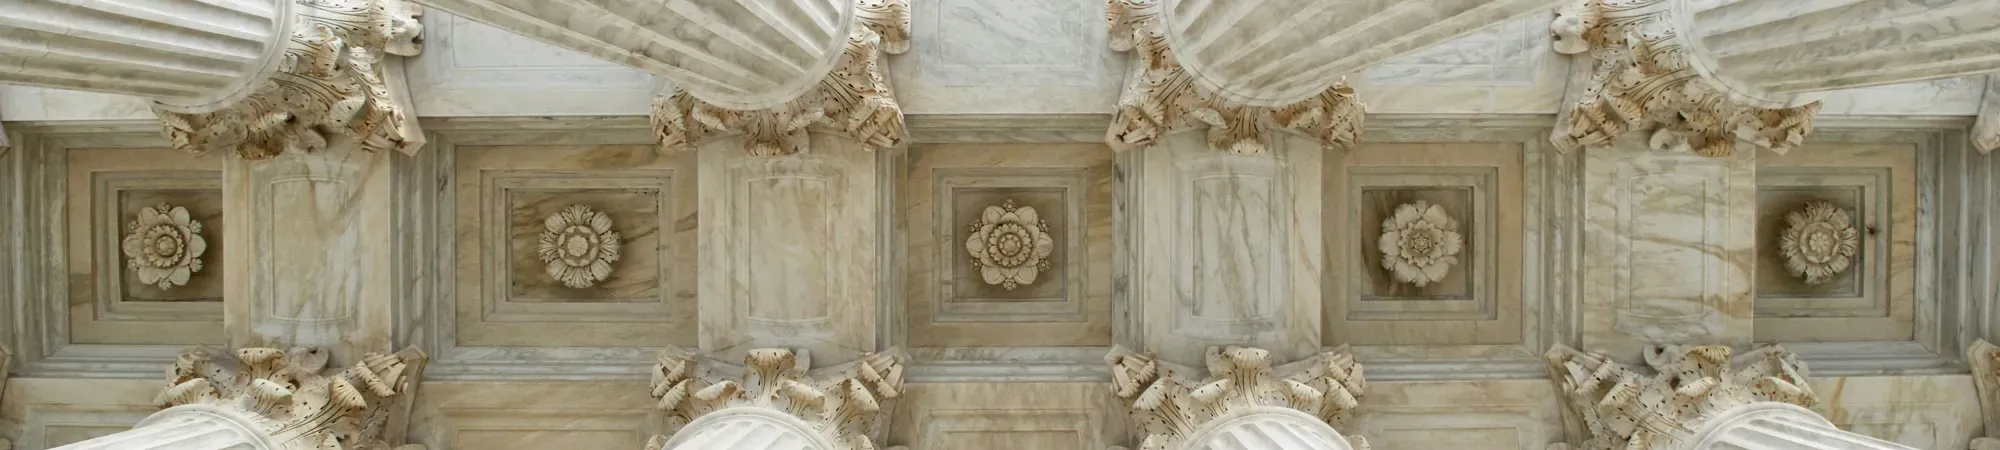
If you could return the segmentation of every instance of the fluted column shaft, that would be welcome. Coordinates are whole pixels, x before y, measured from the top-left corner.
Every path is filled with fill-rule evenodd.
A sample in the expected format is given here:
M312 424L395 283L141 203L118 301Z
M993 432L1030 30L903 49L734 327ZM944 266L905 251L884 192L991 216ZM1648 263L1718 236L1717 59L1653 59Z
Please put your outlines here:
M658 0L619 1L599 0L417 0L421 3L465 18L661 76L701 100L727 108L745 110L768 108L783 104L813 88L833 68L854 25L857 10L894 3L869 0L730 1L696 2Z
M2000 2L1969 0L1911 2L1899 0L1735 0L1713 1L1674 0L1672 5L1683 22L1683 43L1691 48L1693 69L1736 97L1755 106L1768 108L1796 106L1811 99L1794 98L1795 94L1977 74L2000 69Z
M151 415L132 429L56 448L56 450L276 450L280 448L255 422L225 407L209 405L186 405L167 409Z
M207 112L248 96L278 67L288 43L292 0L9 0L0 3L0 83L130 95L153 99L169 109L185 112Z
M1915 450L1914 448L1838 429L1824 417L1795 405L1773 402L1757 402L1737 406L1719 415L1698 432L1687 450Z
M1435 1L1287 0L1252 1L1190 0L1165 0L1161 14L1166 23L1165 37L1180 62L1200 85L1226 99L1246 105L1270 107L1296 103L1328 88L1343 76L1391 59L1525 14L1548 9L1563 0L1457 0ZM1151 2L1138 0L1114 0L1136 5Z

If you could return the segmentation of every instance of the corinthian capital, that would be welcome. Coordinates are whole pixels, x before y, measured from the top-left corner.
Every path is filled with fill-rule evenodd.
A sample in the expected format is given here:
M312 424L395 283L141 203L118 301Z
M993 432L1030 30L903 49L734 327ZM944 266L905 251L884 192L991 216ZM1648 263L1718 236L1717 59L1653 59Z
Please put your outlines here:
M670 348L654 368L651 396L658 400L656 408L667 415L668 436L655 436L645 449L790 450L876 450L903 389L903 361L907 358L895 350L882 354L866 354L855 362L808 372L811 362L808 354L785 349L752 349L741 368L716 365L688 352ZM748 446L754 442L781 442L776 446Z
M1207 127L1209 144L1213 148L1241 154L1261 153L1267 149L1263 135L1279 128L1309 135L1331 150L1350 146L1358 136L1362 124L1364 107L1343 80L1300 101L1275 107L1255 106L1232 102L1203 87L1178 61L1168 43L1160 0L1107 0L1106 22L1110 30L1110 46L1115 50L1133 52L1134 60L1105 141L1116 151L1144 147L1168 134Z
M1580 443L1579 450L1660 450L1690 448L1698 430L1738 407L1761 402L1773 402L1811 408L1819 400L1806 382L1807 368L1789 352L1775 346L1764 347L1735 359L1727 346L1671 346L1650 348L1644 358L1654 373L1646 374L1618 363L1601 354L1586 353L1559 346L1546 355L1572 443Z
M656 98L652 118L658 144L670 150L689 150L705 140L724 135L743 134L745 151L758 156L779 156L808 151L807 127L825 126L874 148L890 148L900 145L906 137L902 112L887 78L882 54L901 54L909 49L910 20L907 0L864 0L857 2L855 20L843 53L830 72L812 89L797 97L764 109L732 109L706 102L683 90L674 89Z
M1114 393L1125 402L1141 437L1140 450L1235 448L1211 444L1239 437L1243 433L1256 434L1269 441L1297 443L1300 447L1318 450L1368 450L1368 444L1360 436L1344 437L1333 426L1351 426L1365 387L1361 367L1345 348L1275 368L1267 351L1254 348L1210 348L1207 355L1208 377L1200 380L1177 377L1174 372L1189 373L1193 370L1117 347L1105 358L1111 367Z
M398 57L418 55L421 7L403 0L295 0L289 22L289 43L273 74L249 96L219 110L191 114L156 105L156 113L165 123L165 132L176 148L195 153L228 152L249 159L265 159L287 151L314 152L325 148L332 140L351 139L372 152L387 149L414 151L423 141L404 90Z
M1571 80L1571 99L1553 139L1559 148L1606 145L1626 130L1648 130L1650 146L1657 150L1689 151L1708 156L1728 156L1735 152L1738 139L1781 152L1799 144L1811 130L1813 115L1821 105L1816 101L1788 107L1760 107L1742 102L1696 68L1697 50L1689 45L1691 30L1681 29L1687 21L1674 17L1676 0L1575 0L1559 8L1551 27L1556 52L1589 55L1596 61L1587 79Z
M327 367L329 354L319 349L242 348L228 354L217 354L203 347L183 353L167 373L169 386L154 399L158 407L167 408L189 405L214 406L254 425L261 439L281 450L367 449L422 450L422 446L400 445L412 393L427 357L413 348L393 354L370 353L352 367Z

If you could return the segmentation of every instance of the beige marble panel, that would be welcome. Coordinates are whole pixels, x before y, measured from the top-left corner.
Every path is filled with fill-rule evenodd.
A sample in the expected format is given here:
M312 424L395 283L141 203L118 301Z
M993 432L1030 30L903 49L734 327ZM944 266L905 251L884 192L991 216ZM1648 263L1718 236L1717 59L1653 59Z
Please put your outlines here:
M1421 449L1540 450L1564 438L1560 414L1554 401L1554 385L1545 380L1493 380L1487 381L1413 382L1376 382L1368 384L1359 430L1341 430L1350 434L1358 432L1377 449Z
M1320 348L1320 304L1315 298L1319 292L1322 272L1320 183L1324 151L1315 141L1285 132L1270 135L1271 151L1243 156L1211 148L1201 132L1169 135L1150 147L1135 150L1137 163L1127 173L1128 196L1135 197L1130 226L1133 315L1140 322L1142 347L1173 363L1195 366L1203 364L1207 347L1218 345L1246 345L1269 349L1276 360L1298 359Z
M1984 436L1980 408L1971 378L1965 375L1936 375L1932 376L1867 377L1826 377L1811 380L1811 386L1821 399L1820 405L1812 407L1842 429L1922 449L1966 449L1972 438Z
M925 383L908 385L893 422L889 444L918 449L1100 449L1115 445L1128 445L1123 413L1106 383Z
M1584 163L1583 342L1585 349L1606 352L1620 361L1636 362L1647 343L1707 344L1749 344L1752 334L1754 264L1755 152L1741 152L1729 159L1651 150L1635 136L1627 136L1609 147L1588 149Z
M532 450L559 448L582 449L639 449L657 431L658 424L647 419L653 403L643 382L557 382L535 383L501 382L427 382L422 385L422 395L411 416L412 441L433 449Z
M1522 291L1524 219L1524 150L1520 143L1365 143L1328 162L1325 236L1329 264L1323 329L1328 343L1366 346L1499 345L1523 343ZM1421 288L1397 280L1382 264L1378 243L1384 218L1402 203L1421 199L1443 206L1456 222L1465 245L1444 281Z
M878 191L877 154L864 145L841 136L815 131L810 134L810 152L782 157L755 157L744 152L739 137L717 139L699 146L700 225L700 349L722 360L741 360L749 349L767 347L801 348L811 351L815 365L830 365L852 360L876 348L880 259Z
M459 145L456 150L458 268L455 309L458 345L509 347L651 347L695 344L695 184L693 155L670 155L645 145ZM547 274L537 252L544 218L575 203L610 216L621 239L621 254L610 277L589 288L569 288Z
M164 148L68 148L67 205L69 236L68 248L71 342L81 344L222 344L222 313L224 249L221 158L203 158ZM191 216L203 225L202 237L209 245L201 257L205 269L191 274L188 284L165 289L138 281L137 273L126 266L126 258L120 246L140 208L159 205L162 201L190 209Z
M908 150L907 169L900 182L905 205L901 210L907 233L904 278L909 342L916 347L1055 346L1101 346L1111 344L1110 279L1112 153L1100 144L1002 145L917 145ZM969 223L980 219L985 209L1009 200L1036 210L1055 243L1048 270L1039 273L1035 282L1009 290L987 283L971 264L972 257L966 248Z
M226 236L226 259L239 263L226 266L225 328L232 346L306 346L332 349L335 364L353 364L365 352L388 351L392 308L394 248L387 244L392 240L390 154L367 152L350 141L338 141L324 150L312 154L288 153L259 162L225 157L225 223L236 232Z
M1840 198L1828 198L1849 211L1859 223L1861 241L1854 264L1844 274L1849 292L1820 293L1766 288L1770 286L1797 286L1797 278L1784 270L1777 242L1788 203L1770 202L1761 206L1758 233L1758 292L1755 336L1758 341L1914 341L1917 290L1915 283L1917 220L1918 209L1917 146L1905 144L1809 144L1781 156L1765 150L1758 155L1759 183L1764 192L1808 186L1846 192L1855 199L1842 203Z
M123 431L159 409L151 401L161 387L160 380L120 380L61 378L15 378L8 383L0 398L5 400L0 406L0 437L13 438L15 450L37 450L51 448Z

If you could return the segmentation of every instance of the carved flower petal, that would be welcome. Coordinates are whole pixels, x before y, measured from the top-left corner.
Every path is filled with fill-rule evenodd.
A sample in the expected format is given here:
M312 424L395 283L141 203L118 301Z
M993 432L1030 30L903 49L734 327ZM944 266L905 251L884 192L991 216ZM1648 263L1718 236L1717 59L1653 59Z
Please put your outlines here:
M986 249L987 245L986 241L987 233L987 228L982 227L982 230L973 233L968 239L965 245L966 249L976 258L985 259Z
M567 212L564 212L556 214L552 214L545 218L545 230L550 233L560 234L566 229L569 222L566 217Z
M1396 224L1408 224L1420 218L1423 213L1417 209L1414 204L1405 204L1398 207L1393 218Z
M168 280L174 285L184 285L190 280L192 272L190 268L186 266L180 266L169 269L169 276Z
M183 257L183 261L191 261L199 257L205 253L206 247L206 240L197 234L191 232L184 235L184 248L182 252Z
M590 273L590 279L594 281L607 279L611 274L613 269L609 263L602 259L598 259L593 261L589 267Z
M1448 257L1439 260L1429 265L1422 267L1422 271L1426 279L1433 281L1441 281L1447 275L1452 264L1456 259Z
M191 222L192 220L188 211L183 207L173 207L169 213L172 222L176 224L186 224Z
M146 251L142 233L134 233L126 235L121 244L122 250L130 259L132 264L141 264L141 260Z
M1000 206L988 206L984 211L982 217L982 221L989 230L991 226L997 222L1000 221L1005 212Z
M1046 258L1053 252L1054 244L1052 237L1046 233L1037 232L1033 234L1035 239L1033 250L1033 260L1038 260Z
M1014 280L1019 284L1030 284L1036 281L1039 272L1033 264L1029 264L1018 267L1004 268L1003 273L1006 277Z
M1433 226L1441 228L1449 228L1449 224L1453 222L1440 205L1430 204L1424 211L1423 219L1428 222Z
M1020 207L1015 210L1014 214L1019 222L1025 226L1034 226L1040 220L1037 211L1031 207Z
M1461 234L1453 231L1441 231L1438 245L1436 247L1440 249L1440 255L1455 255L1461 252L1463 245L1463 238Z
M1397 260L1395 263L1394 272L1397 278L1414 284L1419 287L1427 285L1428 281L1423 271L1417 266L1405 261Z
M147 265L138 268L138 272L139 278L142 283L152 284L157 283L167 278L169 274L168 269Z
M984 281L989 284L1000 284L1006 280L1001 268L994 265L989 264L981 266L981 274Z
M590 225L594 231L600 234L610 232L613 224L611 219L607 214L599 213L589 213Z
M1390 230L1383 233L1379 239L1378 244L1378 248L1384 255L1385 259L1393 259L1400 255L1401 243L1404 238L1402 232L1397 230Z

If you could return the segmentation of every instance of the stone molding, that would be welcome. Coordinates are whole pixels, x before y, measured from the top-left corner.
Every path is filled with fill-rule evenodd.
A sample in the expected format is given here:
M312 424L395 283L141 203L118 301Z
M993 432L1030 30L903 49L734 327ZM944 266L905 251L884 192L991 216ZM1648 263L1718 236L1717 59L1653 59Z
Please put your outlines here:
M1980 338L1966 348L1965 361L1970 368L1987 435L1973 440L1970 447L1974 450L2000 450L2000 423L2000 347Z
M403 83L400 58L419 55L422 7L404 0L297 0L288 45L277 70L247 97L213 112L187 113L154 107L174 148L198 154L225 152L249 159L266 159L287 151L314 152L325 149L331 142L351 140L370 151L390 149L413 153L424 141Z
M1344 437L1334 428L1353 425L1365 385L1361 367L1345 347L1275 368L1267 351L1258 348L1232 347L1210 347L1207 358L1207 378L1198 380L1175 377L1175 372L1194 373L1191 369L1117 346L1104 358L1111 367L1112 390L1129 412L1142 450L1194 449L1233 449L1222 437L1235 433L1271 433L1287 430L1284 436L1262 436L1275 441L1308 443L1313 449L1369 449L1366 440L1358 436ZM1325 427L1299 428L1305 422ZM1279 426L1275 427L1253 426L1251 422Z
M1705 156L1724 157L1735 153L1738 139L1782 153L1801 142L1812 130L1812 120L1820 105L1818 101L1788 108L1762 108L1743 104L1705 80L1691 64L1694 50L1685 45L1671 11L1676 0L1635 0L1629 1L1575 0L1559 8L1550 29L1555 38L1554 49L1563 54L1588 54L1595 62L1587 79L1571 79L1572 88L1582 90L1572 103L1560 106L1568 119L1559 123L1552 139L1559 149L1609 145L1618 135L1634 129L1650 132L1649 145L1656 150L1691 151Z
M1569 442L1576 450L1662 450L1690 448L1699 429L1735 407L1760 402L1778 402L1807 408L1820 401L1807 383L1808 368L1791 353L1773 344L1734 358L1728 346L1654 346L1644 356L1652 375L1613 361L1602 353L1587 353L1559 345L1547 352L1550 374L1556 383Z
M812 371L809 352L774 348L750 350L742 367L730 367L686 350L671 348L664 352L652 372L651 396L659 401L655 407L666 414L667 435L655 436L645 445L647 450L676 449L751 449L737 446L740 433L707 433L712 427L743 427L794 436L795 450L869 450L880 448L897 399L902 397L906 356L900 350L866 354L854 362Z
M698 99L689 92L674 87L654 99L652 121L659 146L672 151L691 150L704 141L727 135L744 134L743 146L750 155L779 156L808 152L807 128L818 125L828 127L871 148L895 148L907 139L903 115L889 81L883 53L900 54L909 50L910 21L908 0L866 0L858 2L855 20L842 56L816 88L773 108L753 110L731 109Z
M153 401L163 409L187 405L209 405L230 410L254 423L280 449L311 450L336 449L375 449L422 450L422 445L402 445L409 408L427 356L413 348L392 354L368 353L352 368L327 367L331 352L299 346L286 351L273 348L243 348L227 353L215 353L201 346L183 353L167 372L169 385Z
M1970 137L1974 147L1982 153L1990 153L1996 148L2000 148L2000 74L1986 76L1982 95L1982 99ZM4 136L0 136L0 154L4 154Z
M1256 154L1268 150L1266 133L1276 128L1307 134L1329 150L1343 149L1357 141L1362 126L1365 107L1343 79L1299 102L1277 107L1259 107L1230 102L1201 87L1179 63L1168 43L1160 0L1106 0L1106 21L1110 31L1110 46L1116 51L1130 51L1133 62L1104 141L1115 150L1122 151L1149 146L1165 135L1207 127L1209 145L1215 149L1240 154Z

